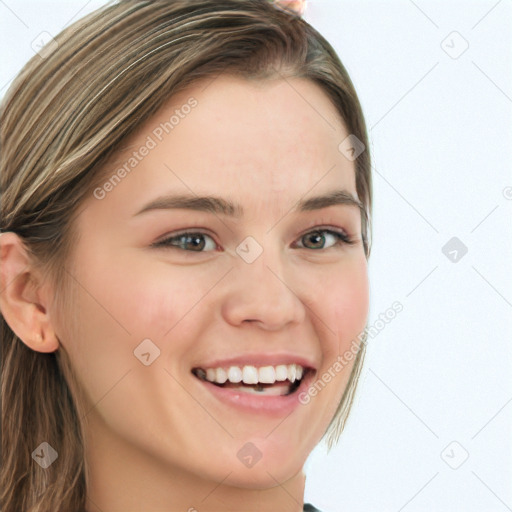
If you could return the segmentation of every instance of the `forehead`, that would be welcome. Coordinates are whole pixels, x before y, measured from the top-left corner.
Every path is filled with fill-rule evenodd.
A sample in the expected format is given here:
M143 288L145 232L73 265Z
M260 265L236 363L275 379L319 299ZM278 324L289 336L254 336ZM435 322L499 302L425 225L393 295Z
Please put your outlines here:
M132 195L136 206L160 193L173 191L197 194L236 195L249 206L251 199L258 202L260 207L273 208L284 201L290 206L310 191L315 194L342 188L352 191L355 198L355 166L338 149L340 142L349 135L335 107L320 86L306 79L292 78L258 81L250 81L227 74L207 81L201 81L173 96L129 138L107 166L111 173L128 162L144 146L152 146L109 196L108 201L120 200L123 194Z

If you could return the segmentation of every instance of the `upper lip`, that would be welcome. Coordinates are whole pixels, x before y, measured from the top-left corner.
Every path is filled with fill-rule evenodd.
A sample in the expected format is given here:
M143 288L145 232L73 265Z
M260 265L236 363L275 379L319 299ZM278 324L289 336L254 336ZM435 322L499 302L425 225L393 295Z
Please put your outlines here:
M259 367L266 366L272 366L294 364L300 365L304 368L316 369L315 363L306 357L298 355L282 353L280 354L274 354L252 353L224 359L215 359L195 365L193 368L200 368L205 369L212 368L236 366L241 367L248 365Z

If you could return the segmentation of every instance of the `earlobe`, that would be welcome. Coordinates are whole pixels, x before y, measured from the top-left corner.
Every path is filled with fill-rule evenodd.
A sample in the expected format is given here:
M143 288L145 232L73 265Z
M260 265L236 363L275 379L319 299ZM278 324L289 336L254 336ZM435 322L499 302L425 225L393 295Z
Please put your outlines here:
M53 352L58 349L59 343L50 321L46 304L42 303L38 289L40 283L35 271L32 267L25 247L20 237L12 232L5 232L0 235L0 310L3 317L13 332L30 348L39 352Z

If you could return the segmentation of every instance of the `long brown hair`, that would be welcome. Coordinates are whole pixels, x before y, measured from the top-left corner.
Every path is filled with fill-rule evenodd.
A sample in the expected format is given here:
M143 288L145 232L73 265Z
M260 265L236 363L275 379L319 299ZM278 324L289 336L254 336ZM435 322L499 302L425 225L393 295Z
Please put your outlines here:
M32 262L55 287L55 299L63 309L73 307L66 292L71 288L67 273L62 271L76 235L73 222L83 200L101 180L102 165L127 137L174 94L196 81L228 72L252 80L285 77L303 77L317 83L328 96L348 128L367 148L356 160L356 189L366 211L362 218L362 234L366 258L370 254L372 191L370 156L365 121L353 84L331 45L301 17L274 7L269 0L123 0L109 3L63 30L41 55L34 55L13 81L0 106L1 232L11 231L20 236ZM79 390L63 346L53 353L40 353L29 348L13 332L1 315L1 428L0 511L5 512L72 512L86 510L87 467L84 458L83 412L77 397ZM337 441L348 417L363 362L366 344L361 343L346 390L326 434L329 448ZM47 442L59 453L56 461L44 470L30 456L42 442Z

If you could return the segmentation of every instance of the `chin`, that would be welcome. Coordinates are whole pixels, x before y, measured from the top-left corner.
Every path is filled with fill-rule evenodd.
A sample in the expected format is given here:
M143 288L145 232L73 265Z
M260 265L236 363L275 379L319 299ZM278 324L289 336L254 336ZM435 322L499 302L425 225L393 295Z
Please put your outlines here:
M223 482L223 484L241 488L257 490L263 490L275 487L282 484L296 476L300 472L302 472L302 465L298 464L295 469L281 467L277 464L267 464L265 467L260 460L260 463L251 468L241 468L236 471L234 470ZM225 474L219 475L221 481L225 476Z
M248 439L237 452L232 462L223 474L223 478L228 472L232 471L225 483L249 489L265 489L274 487L296 476L303 468L309 453L304 453L302 457L298 452L298 446L287 446L285 442L277 446L278 439L274 439L271 443L268 439L256 438L252 440Z

